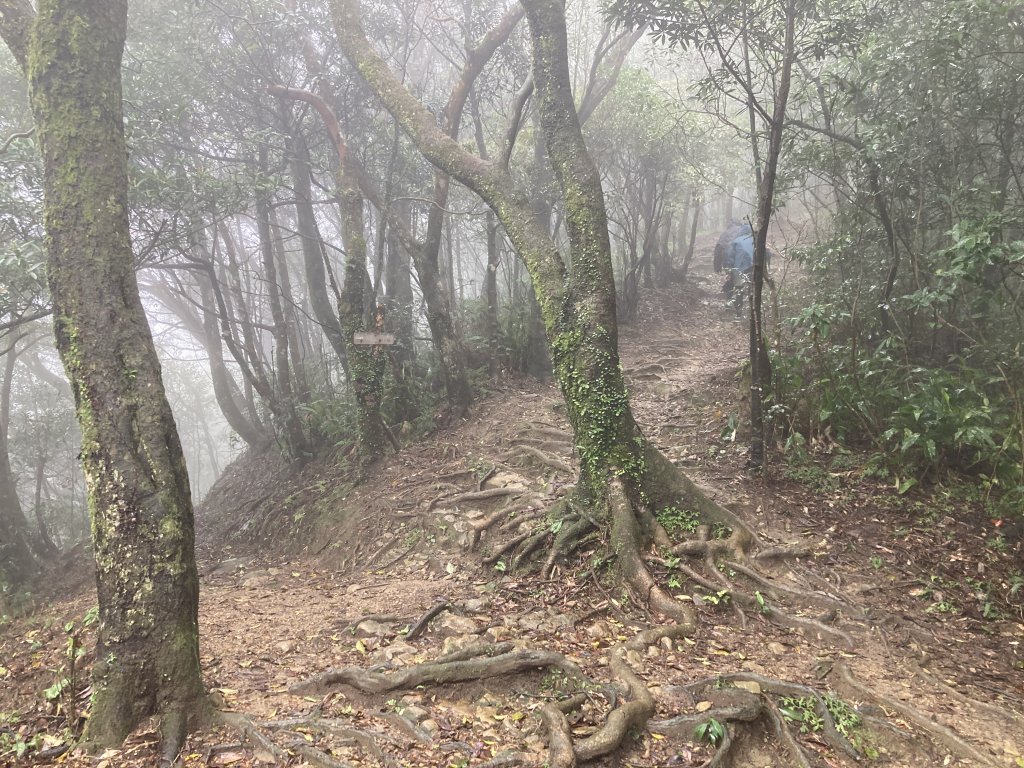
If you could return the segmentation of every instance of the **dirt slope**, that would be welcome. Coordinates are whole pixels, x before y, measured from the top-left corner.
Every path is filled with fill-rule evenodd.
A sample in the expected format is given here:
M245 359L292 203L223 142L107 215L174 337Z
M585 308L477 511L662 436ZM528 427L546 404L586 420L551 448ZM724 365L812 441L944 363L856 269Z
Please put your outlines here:
M573 480L573 458L556 389L535 382L507 381L477 406L473 419L391 457L369 481L353 488L338 456L308 466L292 479L277 461L265 457L235 468L213 493L200 518L202 658L206 680L224 707L260 722L266 742L223 726L193 737L183 765L540 766L554 760L539 714L541 706L578 692L583 702L568 722L579 743L599 732L609 712L630 697L613 684L616 657L624 660L654 697L654 726L629 734L621 748L591 765L704 766L716 750L694 738L689 715L757 697L792 723L786 732L772 732L770 716L734 728L733 766L853 765L853 759L833 749L798 685L838 697L832 714L842 723L862 722L849 731L863 761L884 766L1023 765L1024 660L1019 556L968 503L939 493L915 501L896 496L886 483L864 478L856 457L826 457L799 467L772 467L766 479L752 480L743 473L744 451L732 428L743 407L737 372L745 355L746 332L722 305L715 276L697 270L693 285L652 297L639 324L622 332L623 357L638 419L655 443L772 544L804 547L807 556L781 561L771 570L774 586L751 584L750 590L806 622L784 627L764 611L737 608L727 591L702 588L664 557L657 574L678 598L698 605L701 622L696 634L625 647L649 623L645 609L616 588L599 565L583 558L544 577L515 570L506 546L553 522L545 517ZM36 616L0 627L0 750L39 733L55 748L64 740L68 697L61 712L41 695L67 664L65 622L74 620L76 640L90 648L90 630L79 626L94 597L86 594L41 606ZM331 668L353 667L398 675L445 654L516 659L535 649L569 658L591 682L582 684L557 668L540 665L493 677L364 694L351 685L295 686ZM155 765L154 733L145 729L99 762L106 766ZM75 681L86 679L90 655L75 663ZM721 577L740 583L745 576L720 562ZM65 755L62 765L96 765L95 759ZM277 557L264 555L254 542L269 539ZM811 609L799 595L820 597L825 608ZM420 618L444 606L419 632Z

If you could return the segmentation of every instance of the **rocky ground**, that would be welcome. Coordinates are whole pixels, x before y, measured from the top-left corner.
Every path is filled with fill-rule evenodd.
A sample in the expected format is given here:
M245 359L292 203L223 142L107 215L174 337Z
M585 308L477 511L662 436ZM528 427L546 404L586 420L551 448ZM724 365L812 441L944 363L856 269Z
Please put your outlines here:
M747 335L722 304L716 277L699 269L690 286L651 298L639 323L623 332L623 356L638 420L651 438L699 484L759 533L762 552L784 548L800 557L767 558L756 571L733 562L690 563L691 558L650 552L650 568L676 600L696 606L699 626L687 637L657 627L640 599L624 593L588 553L542 574L516 568L510 545L545 527L555 536L558 523L547 514L573 482L573 458L557 390L532 381L504 381L478 404L471 419L391 456L369 481L353 487L341 456L325 458L292 477L273 458L251 458L230 470L200 512L202 659L205 679L230 722L194 735L180 761L184 765L465 766L556 765L565 755L549 748L551 705L576 697L566 723L578 749L601 738L611 713L649 693L655 712L645 728L632 728L619 748L589 764L643 768L724 764L740 766L1024 766L1024 564L1019 550L961 489L935 487L900 497L889 480L864 471L865 459L818 444L804 463L774 463L762 479L744 474L741 368ZM82 562L67 563L33 613L0 625L0 761L73 765L140 766L156 764L156 733L142 728L120 749L95 758L70 753L46 759L66 743L88 696L91 595ZM658 518L673 537L686 538L687 510L661 510ZM443 657L443 681L429 663Z

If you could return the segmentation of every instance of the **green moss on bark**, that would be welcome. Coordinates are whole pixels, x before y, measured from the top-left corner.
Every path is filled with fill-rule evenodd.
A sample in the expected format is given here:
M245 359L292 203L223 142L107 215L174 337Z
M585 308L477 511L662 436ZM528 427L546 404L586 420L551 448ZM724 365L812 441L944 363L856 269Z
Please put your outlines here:
M74 393L83 436L82 457L88 488L100 613L92 708L86 731L86 743L96 747L115 746L144 718L198 710L203 699L198 652L198 579L195 567L191 497L181 449L161 382L160 369L136 285L128 221L126 149L123 134L120 69L128 11L123 0L40 0L28 48L27 65L32 109L43 155L48 279L54 306L56 341ZM170 637L188 638L187 642L167 644Z

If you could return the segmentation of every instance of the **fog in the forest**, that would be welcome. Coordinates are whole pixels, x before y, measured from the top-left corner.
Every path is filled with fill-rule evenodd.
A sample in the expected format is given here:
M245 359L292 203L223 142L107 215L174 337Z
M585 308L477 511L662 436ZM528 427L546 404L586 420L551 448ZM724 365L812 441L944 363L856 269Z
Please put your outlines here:
M344 214L337 195L338 152L315 98L336 116L364 198L365 316L384 306L383 330L391 334L382 408L387 427L405 442L435 427L451 405L452 369L438 351L457 339L465 386L480 393L497 377L550 375L540 315L527 269L481 198L454 181L447 188L347 62L332 35L325 4L278 2L146 2L131 2L128 45L123 64L133 238L140 284L197 502L240 454L275 446L297 462L355 443L357 420L338 311L347 276ZM806 4L799 12L767 245L773 250L763 297L764 329L776 376L769 406L774 450L797 451L820 435L898 454L914 478L951 469L979 474L1012 496L1021 484L1021 265L1023 53L1019 16L1002 7L974 13L972 2ZM582 1L568 4L570 73L586 142L600 170L607 205L621 325L640 322L640 306L656 292L677 290L711 265L713 245L735 220L757 225L758 184L767 158L785 51L782 4L657 6L642 0L621 0L610 8ZM73 400L54 349L45 274L39 161L21 73L5 50L0 69L0 428L0 481L5 505L18 504L34 533L64 550L87 538L89 529ZM564 217L538 128L527 37L511 6L483 3L363 3L366 34L391 68L462 146L491 162L506 163L567 253ZM304 93L268 92L275 85Z

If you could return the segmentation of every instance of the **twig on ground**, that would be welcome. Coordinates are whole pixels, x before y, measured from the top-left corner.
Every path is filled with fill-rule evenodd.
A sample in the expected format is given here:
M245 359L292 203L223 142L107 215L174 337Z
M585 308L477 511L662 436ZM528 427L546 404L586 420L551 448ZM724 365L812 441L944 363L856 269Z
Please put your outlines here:
M440 601L433 606L411 627L404 639L407 642L414 640L422 634L427 628L431 620L446 610L450 610L451 606L447 601Z

